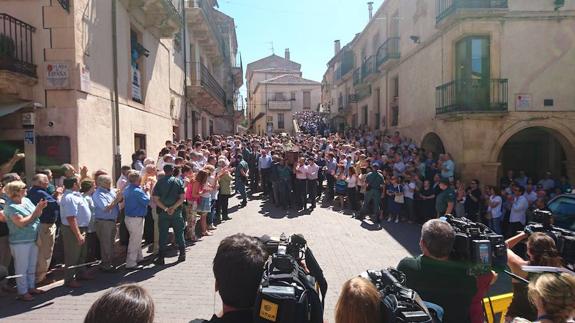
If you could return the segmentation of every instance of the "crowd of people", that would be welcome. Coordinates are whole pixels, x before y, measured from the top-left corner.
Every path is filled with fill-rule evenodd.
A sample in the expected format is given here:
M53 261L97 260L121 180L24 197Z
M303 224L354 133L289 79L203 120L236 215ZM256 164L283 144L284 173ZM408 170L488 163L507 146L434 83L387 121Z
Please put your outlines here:
M297 122L300 129L300 131L313 135L323 135L328 133L329 127L326 115L315 111L299 111L294 114L294 118Z
M446 214L486 223L496 232L508 234L510 245L520 240L515 236L526 225L528 208L544 208L547 198L570 191L571 187L564 176L556 181L550 174L536 183L522 171L517 178L509 171L498 187L488 186L482 188L478 180L465 181L456 177L456 164L449 153L436 154L418 147L414 142L397 132L392 135L366 130L349 130L342 134L321 135L327 128L322 119L314 119L316 115L296 117L306 133L263 137L253 135L213 136L206 139L196 138L179 142L167 141L157 158L151 158L143 149L133 153L131 165L122 166L120 178L113 179L107 170L97 170L90 175L87 168L77 169L69 164L62 165L62 177L54 179L50 170L39 170L31 183L24 183L19 175L8 170L23 156L19 153L6 165L2 165L2 211L0 215L0 266L13 267L19 298L28 302L43 291L35 286L50 280L51 269L58 262L53 259L56 237L62 241L65 267L65 286L79 288L79 280L93 279L95 263L102 272L116 272L120 266L113 253L118 244L125 246L126 253L124 269L139 270L149 261L163 266L170 243L169 228L173 229L173 244L179 251L178 262L186 261L186 247L201 238L213 235L221 222L230 220L229 199L237 194L243 208L254 195L261 192L265 203L276 207L306 213L320 205L347 212L362 221L368 218L374 226L381 227L384 222L423 223L421 243L422 256L402 261L397 268L406 274L408 286L418 291L425 300L438 305L445 310L444 322L466 322L483 316L479 301L496 276L489 272L471 277L464 268L447 265L454 238L453 230L445 221L433 220ZM345 285L342 294L351 294L369 285L354 279ZM251 243L236 237L244 243L226 245L225 238L219 248L237 248ZM136 294L150 301L146 294L133 288L115 291ZM221 282L228 268L217 270L215 255L214 274ZM237 298L225 299L219 284L223 302L234 307ZM152 257L144 260L142 245L149 247ZM456 291L442 288L448 282L461 287ZM512 270L519 262L519 257L510 256ZM517 315L533 320L532 314L520 311ZM574 305L564 300L562 307L572 309ZM528 262L542 265L539 257ZM522 294L537 295L524 288ZM1 288L9 291L14 288L5 284ZM553 252L548 245L542 252ZM337 322L361 322L341 319ZM536 304L535 296L529 299Z

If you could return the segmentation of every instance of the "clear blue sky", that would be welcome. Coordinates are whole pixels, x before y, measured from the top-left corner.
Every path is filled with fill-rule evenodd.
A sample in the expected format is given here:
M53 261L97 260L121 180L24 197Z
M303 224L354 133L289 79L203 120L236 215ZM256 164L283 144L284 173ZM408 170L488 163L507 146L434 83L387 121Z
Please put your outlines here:
M291 60L302 64L303 77L321 82L328 61L333 57L334 49L334 40L339 39L343 46L353 38L355 34L362 31L368 21L368 15L367 0L219 0L219 9L235 19L239 48L242 56L244 67L249 63L264 57L271 55L272 40L276 55L283 56L286 48L290 48ZM374 13L384 1L374 0ZM245 86L241 93L245 95Z

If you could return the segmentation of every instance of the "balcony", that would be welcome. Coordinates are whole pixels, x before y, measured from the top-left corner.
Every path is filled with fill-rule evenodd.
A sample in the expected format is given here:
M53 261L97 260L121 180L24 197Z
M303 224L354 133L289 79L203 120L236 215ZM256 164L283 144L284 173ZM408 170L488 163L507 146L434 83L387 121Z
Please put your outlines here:
M504 9L508 8L508 0L436 0L436 23L438 23L450 16L461 10L481 10Z
M240 55L239 59L240 60L236 59L232 66L232 74L233 78L234 86L235 89L239 89L243 84L244 83L243 76L243 65L242 60Z
M400 37L391 37L386 40L379 48L377 52L376 59L377 67L381 66L387 62L392 59L400 59L400 52L399 48L400 42Z
M456 80L442 85L436 88L436 115L455 113L505 113L508 109L508 80L504 79L478 80L472 79L470 80Z
M288 111L292 109L292 100L269 100L268 103L268 109L271 110L288 110Z
M361 67L361 77L362 81L366 80L369 76L376 72L376 60L374 56L369 56L363 63Z
M215 61L221 61L225 56L224 44L223 37L216 23L216 18L212 16L213 7L215 4L215 0L186 0L186 17L188 25L194 37L205 51L207 56L214 58Z
M355 86L360 84L361 82L361 68L358 68L354 70L353 75L353 85Z
M4 70L28 76L33 78L37 78L36 70L36 66L33 62L32 36L35 31L35 27L4 13L0 13L0 70Z
M227 105L226 94L223 88L213 76L205 65L198 62L191 62L191 84L188 88L190 96L194 104L201 108L205 108L214 115L223 115L227 110Z
M145 27L155 32L155 34L161 38L173 38L176 33L182 28L181 0L119 0L130 10L140 9L143 13Z

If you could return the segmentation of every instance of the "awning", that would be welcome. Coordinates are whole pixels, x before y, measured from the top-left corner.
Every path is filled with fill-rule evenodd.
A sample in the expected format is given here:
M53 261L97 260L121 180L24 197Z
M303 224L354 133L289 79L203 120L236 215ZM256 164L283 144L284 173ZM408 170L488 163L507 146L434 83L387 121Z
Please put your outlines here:
M42 105L38 103L31 101L18 101L14 102L0 102L0 118L20 110L24 108L37 108L42 107Z

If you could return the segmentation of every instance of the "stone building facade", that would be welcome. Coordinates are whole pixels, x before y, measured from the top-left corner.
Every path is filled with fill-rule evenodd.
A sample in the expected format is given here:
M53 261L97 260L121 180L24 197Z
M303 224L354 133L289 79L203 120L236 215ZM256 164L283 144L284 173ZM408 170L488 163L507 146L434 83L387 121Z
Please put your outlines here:
M465 178L478 178L485 183L496 184L498 177L508 170L525 170L530 177L539 178L549 169L555 176L566 175L575 179L575 132L573 127L575 116L575 75L569 71L575 70L575 1L530 1L514 0L482 1L446 0L418 0L410 1L388 0L380 7L364 29L352 42L340 49L336 43L336 52L324 76L322 104L329 106L335 127L356 126L392 131L398 130L403 135L415 139L420 145L437 153L449 152L457 162L457 173Z
M32 176L35 168L56 166L65 163L88 166L92 170L100 168L110 171L123 164L130 164L132 152L142 147L154 158L166 140L191 137L195 134L209 134L200 127L202 117L213 108L198 98L221 82L225 97L230 99L221 101L221 115L228 114L233 122L234 98L242 82L241 67L236 63L237 43L232 19L214 9L215 1L154 0L150 1L130 0L103 1L85 0L51 1L9 0L1 2L0 13L5 26L0 32L1 47L9 49L0 52L0 162L7 159L16 148L26 151L26 165L18 165L17 170ZM200 44L194 49L208 61L211 69L202 74L193 74L190 52L191 44ZM210 88L202 92L208 86L202 77L212 70L218 69L216 84L209 83ZM211 39L217 38L218 51L206 49ZM200 19L198 11L218 17L209 21ZM209 23L210 33L203 34L201 26ZM234 128L226 122L222 127L231 134Z
M260 135L285 132L290 134L294 133L294 114L301 111L319 111L319 105L321 97L321 84L315 81L302 78L301 65L290 60L290 52L287 48L284 57L273 55L248 64L246 70L248 101L248 116L250 131Z

